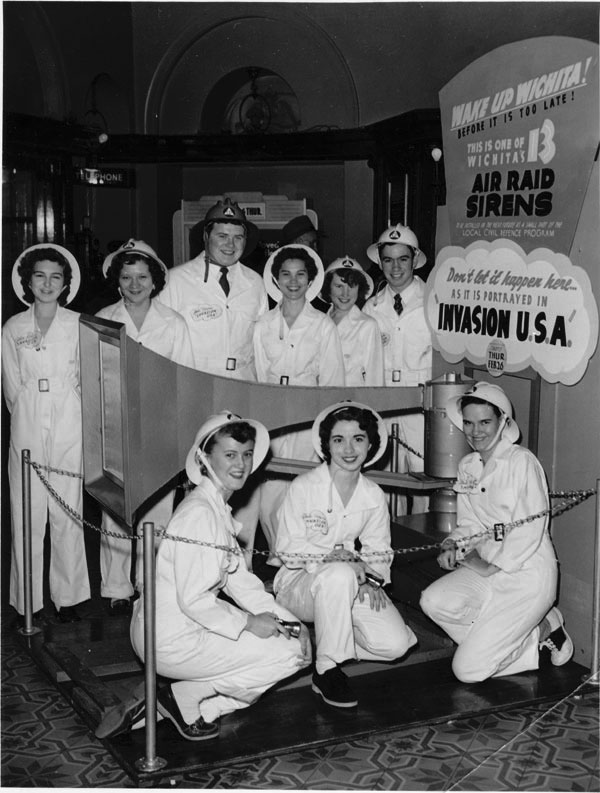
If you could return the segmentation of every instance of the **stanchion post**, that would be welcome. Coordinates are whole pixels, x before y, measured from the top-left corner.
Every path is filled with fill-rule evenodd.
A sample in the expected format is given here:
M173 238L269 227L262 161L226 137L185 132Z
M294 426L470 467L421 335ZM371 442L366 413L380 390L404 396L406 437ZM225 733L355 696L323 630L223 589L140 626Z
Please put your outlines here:
M399 445L398 441L399 437L399 424L394 422L391 426L392 453L391 464L391 471L394 473L398 473L399 469ZM390 500L391 514L392 521L396 518L398 510L398 494L396 489L394 489L391 494Z
M600 547L600 479L596 479L596 483L595 544L594 583L593 603L592 616L592 658L591 662L590 675L585 678L587 682L591 683L597 686L600 685L600 673L599 669L600 659Z
M166 764L166 760L156 755L156 640L155 631L156 607L155 553L154 548L154 522L143 522L144 579L144 652L145 674L145 716L146 756L136 761L136 767L144 771L152 771L162 769Z
M24 598L24 627L18 629L21 634L29 636L39 633L40 629L33 626L32 593L32 543L31 498L31 483L30 450L24 449L21 454L22 492L22 508L23 576Z

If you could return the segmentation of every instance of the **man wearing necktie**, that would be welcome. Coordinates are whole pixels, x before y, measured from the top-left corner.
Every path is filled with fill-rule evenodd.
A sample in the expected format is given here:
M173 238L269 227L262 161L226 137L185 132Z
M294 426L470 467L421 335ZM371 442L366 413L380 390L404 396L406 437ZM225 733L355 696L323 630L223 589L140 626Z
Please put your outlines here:
M417 237L409 227L398 224L387 229L367 251L368 257L380 266L385 277L375 295L368 300L363 309L364 313L375 318L380 327L384 352L385 386L416 386L430 380L432 375L432 341L423 306L424 282L413 272L426 264L426 257L419 247ZM422 414L409 414L388 419L388 430L393 423L398 425L401 440L422 455L424 451L424 418ZM399 463L399 471L423 471L423 458L401 447ZM427 497L415 496L413 500L413 513L426 512L428 501ZM406 514L406 498L398 499L397 514Z
M227 198L219 201L207 211L203 225L204 250L191 260L170 270L169 282L160 295L160 300L183 316L189 328L194 354L195 369L226 377L256 381L253 347L253 333L255 322L269 308L262 277L239 261L249 250L249 236L257 236L259 230L247 220L244 212L238 204Z

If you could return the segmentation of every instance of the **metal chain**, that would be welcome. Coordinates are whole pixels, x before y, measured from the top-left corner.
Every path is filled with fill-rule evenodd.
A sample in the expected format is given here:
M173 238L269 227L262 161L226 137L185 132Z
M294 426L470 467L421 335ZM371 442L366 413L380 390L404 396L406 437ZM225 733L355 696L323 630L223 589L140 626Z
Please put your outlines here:
M479 533L454 542L461 544L494 535L497 530L509 531L515 528L548 515L555 516L561 514L596 494L595 488L581 491L560 491L568 500L527 517L504 524L498 524ZM50 484L41 471L48 468L30 460L30 464L48 491L67 514L76 522L105 536L127 541L142 540L144 534L125 534L104 529L86 520L69 505L64 500ZM169 534L166 528L161 526L155 529L154 533L157 539L165 538L173 541L202 546L241 556L246 552L238 546L234 547L226 546L182 536ZM445 541L406 548L393 549L389 551L365 551L360 554L361 558L391 557L389 556L437 550L441 548ZM282 561L298 559L305 560L325 560L329 554L289 553L277 554ZM251 555L273 557L270 551L251 549Z
M396 443L402 446L406 449L411 453L419 458L424 459L424 454L414 449L401 439L398 437L390 434L390 440L394 443Z

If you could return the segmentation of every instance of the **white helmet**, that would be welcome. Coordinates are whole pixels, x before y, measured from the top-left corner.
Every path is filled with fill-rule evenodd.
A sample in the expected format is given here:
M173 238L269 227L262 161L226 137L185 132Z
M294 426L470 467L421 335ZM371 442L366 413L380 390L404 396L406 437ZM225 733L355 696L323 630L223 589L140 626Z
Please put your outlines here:
M242 418L238 415L228 411L224 411L211 416L202 424L197 433L194 442L187 455L185 467L188 478L195 484L199 483L202 475L201 470L201 461L198 455L203 449L208 439L219 430L228 424L237 423L247 423L256 430L256 437L252 467L252 473L260 466L269 451L270 439L266 427L258 421Z
M369 297L373 292L374 286L373 280L369 274L364 270L358 261L346 255L347 256L338 258L329 264L325 271L325 276L329 273L338 270L353 270L361 274L364 278L366 280L367 288L365 299ZM321 298L327 302L330 298L324 297L321 292Z
M519 427L513 417L513 409L510 401L500 386L482 381L475 384L467 392L450 398L446 405L447 416L459 429L463 430L463 425L461 401L467 397L475 397L496 406L507 420L502 432L502 437L512 443L516 443L520 435Z
M12 283L13 289L18 298L27 306L31 304L26 300L23 287L19 273L19 267L24 256L32 251L40 249L52 249L59 252L68 262L71 268L71 280L65 304L69 304L76 296L81 284L81 275L79 266L77 261L72 253L62 246L52 243L39 243L29 247L21 253L13 266L12 275Z
M418 269L424 265L427 260L425 255L419 248L418 239L412 230L407 226L400 224L388 228L382 233L377 241L368 247L367 254L370 260L380 265L380 261L379 250L382 245L389 244L404 244L414 249L414 268Z
M365 463L364 467L370 466L382 457L385 452L387 447L388 437L387 431L382 417L372 408L365 404L349 400L339 402L328 407L321 411L316 418L313 423L311 431L311 438L313 447L320 458L324 459L319 431L321 424L329 414L349 408L356 408L370 412L375 418L377 422L380 443L378 448L370 459Z
M132 254L136 253L151 258L157 262L164 272L165 276L165 280L168 280L168 270L166 266L158 256L150 245L143 241L131 238L123 244L115 251L106 256L102 266L102 273L106 279L109 267L114 257L119 254L123 253Z

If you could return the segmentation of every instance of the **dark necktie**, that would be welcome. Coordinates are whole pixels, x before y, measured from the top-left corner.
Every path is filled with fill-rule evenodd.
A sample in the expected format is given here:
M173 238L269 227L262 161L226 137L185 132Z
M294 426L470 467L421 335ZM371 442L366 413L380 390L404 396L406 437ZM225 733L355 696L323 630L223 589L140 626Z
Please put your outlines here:
M401 314L403 310L403 306L401 297L398 293L394 297L394 308L397 314L399 315Z
M223 290L225 296L228 296L230 289L230 285L228 279L228 268L224 266L220 268L221 274L219 278L219 283Z

